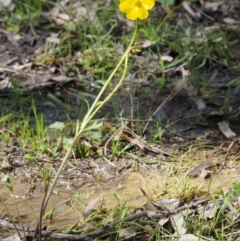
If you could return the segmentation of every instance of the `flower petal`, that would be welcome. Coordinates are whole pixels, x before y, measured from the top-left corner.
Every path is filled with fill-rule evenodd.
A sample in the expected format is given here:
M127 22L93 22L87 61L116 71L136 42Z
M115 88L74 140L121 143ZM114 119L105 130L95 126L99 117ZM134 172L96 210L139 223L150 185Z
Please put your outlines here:
M131 20L137 20L135 19L140 18L142 20L147 18L149 14L147 10L143 8L135 8L135 9L128 13L127 14L127 18Z
M135 5L135 4L132 0L131 2L124 0L122 0L122 1L119 6L120 11L124 13L128 13L132 11L134 9Z
M146 19L149 15L148 10L152 9L155 4L155 0L118 0L120 1L119 8L121 12L125 13L127 18L131 20L135 20L138 18L142 19Z
M153 8L155 4L155 0L143 0L141 1L143 6L146 10L149 10Z

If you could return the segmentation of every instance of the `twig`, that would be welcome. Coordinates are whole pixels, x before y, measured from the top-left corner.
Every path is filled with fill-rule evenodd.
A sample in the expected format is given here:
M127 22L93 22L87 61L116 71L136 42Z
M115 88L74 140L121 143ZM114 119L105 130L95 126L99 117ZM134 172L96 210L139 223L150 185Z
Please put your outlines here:
M42 236L61 239L65 239L70 241L75 240L87 240L90 238L99 236L103 234L105 234L111 230L117 225L120 223L129 222L138 219L142 217L155 218L160 218L163 216L169 215L173 215L190 208L195 208L199 205L204 203L208 201L207 199L203 199L198 201L193 201L192 203L188 205L184 205L174 210L161 211L153 212L144 211L130 215L123 220L118 220L103 226L100 228L94 231L84 234L77 234L75 235L58 233L54 233L50 231L42 230ZM14 229L16 228L21 231L24 228L25 231L31 233L31 232L35 232L36 229L31 227L24 227L15 224L15 226L11 223L2 219L0 219L0 225L10 228Z

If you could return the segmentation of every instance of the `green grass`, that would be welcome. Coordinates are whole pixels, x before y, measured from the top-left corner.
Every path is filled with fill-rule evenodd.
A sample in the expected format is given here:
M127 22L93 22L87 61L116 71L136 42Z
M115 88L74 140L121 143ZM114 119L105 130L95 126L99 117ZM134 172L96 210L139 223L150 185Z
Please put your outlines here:
M239 183L232 183L232 191L225 193L221 190L219 197L215 199L212 207L213 211L212 218L205 218L206 212L207 205L203 209L199 216L191 217L192 216L185 217L186 223L188 228L191 233L195 233L199 235L204 238L212 238L212 240L232 240L233 231L239 228L239 221L234 218L234 213L231 214L231 212L227 214L226 213L230 204L230 207L234 201L239 194ZM240 208L237 207L236 211Z

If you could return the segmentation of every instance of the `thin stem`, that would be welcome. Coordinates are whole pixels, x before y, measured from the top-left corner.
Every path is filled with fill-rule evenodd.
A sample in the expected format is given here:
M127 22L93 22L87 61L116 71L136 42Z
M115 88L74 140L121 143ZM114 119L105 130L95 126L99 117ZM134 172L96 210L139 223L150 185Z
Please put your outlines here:
M130 47L127 55L126 53L125 59L124 70L121 78L117 85L115 87L109 95L99 104L93 112L91 116L90 115L89 119L90 121L93 117L105 103L111 99L111 98L116 92L123 82L125 78L127 71L128 63L129 53L131 50L131 49Z
M138 25L137 21L136 20L136 24L132 39L126 51L113 71L102 88L91 107L84 118L83 121L79 127L79 122L77 123L75 136L67 152L64 157L56 175L50 188L46 196L43 207L42 212L43 215L45 211L51 195L57 183L57 181L60 175L63 168L68 160L73 149L76 143L80 137L83 133L87 125L97 112L115 93L122 83L125 77L127 72L127 68L128 64L129 54L131 50L137 35ZM124 70L122 76L118 84L117 85L109 95L98 105L100 99L105 90L112 79L121 66L124 61L125 59ZM38 225L39 228L40 223L40 219Z
M44 204L43 209L43 213L42 211L43 215L45 211L49 200L52 192L56 185L58 179L60 175L62 170L70 156L71 153L76 143L80 137L80 133L81 135L80 131L74 138L67 152L64 157L56 175L55 176L54 180L47 194Z
M99 100L109 84L112 79L122 64L123 62L129 54L136 38L137 33L138 29L138 23L136 20L136 24L132 39L126 51L117 65L111 74L102 88L100 92L96 98L90 109L84 118L80 129L84 129L87 124L93 117L96 113L96 111L94 111ZM107 99L109 100L112 96L116 91L113 91L117 88L116 87L119 88L119 87L123 81L126 74L126 70L125 70L120 81L119 80L120 85L118 84L112 92L108 95L111 95L111 97ZM102 106L102 105L106 103L105 99L100 105L100 108L96 109L99 110ZM126 62L125 65L126 67ZM113 94L111 93L114 92Z

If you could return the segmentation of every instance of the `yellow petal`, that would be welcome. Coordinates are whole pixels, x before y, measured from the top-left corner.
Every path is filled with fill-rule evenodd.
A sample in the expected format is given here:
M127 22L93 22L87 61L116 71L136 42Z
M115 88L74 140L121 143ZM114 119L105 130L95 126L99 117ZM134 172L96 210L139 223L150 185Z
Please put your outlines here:
M130 2L125 0L122 0L122 1L119 6L120 11L124 13L128 13L132 11L134 9L135 5L133 1Z
M141 0L143 7L147 10L148 10L152 9L155 4L155 0Z
M137 20L135 19L140 18L142 20L147 18L149 14L147 10L143 8L135 8L134 10L128 13L127 14L127 18L131 20Z
M131 20L135 20L138 18L142 19L146 19L148 16L149 15L148 10L152 9L155 4L155 0L119 0L120 2L119 8L121 12L125 13L127 18Z

